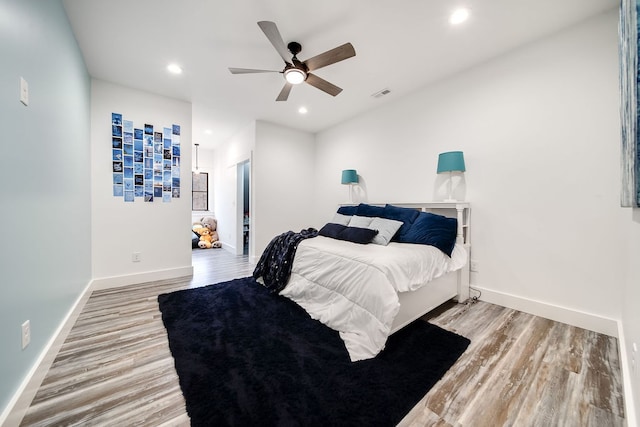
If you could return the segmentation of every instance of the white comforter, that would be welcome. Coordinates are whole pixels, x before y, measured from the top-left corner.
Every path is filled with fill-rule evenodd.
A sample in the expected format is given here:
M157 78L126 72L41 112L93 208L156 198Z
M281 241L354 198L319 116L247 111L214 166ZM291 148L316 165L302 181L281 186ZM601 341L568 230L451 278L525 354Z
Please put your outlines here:
M394 243L384 246L372 244L361 245L319 236L301 242L297 249L289 282L280 293L303 307L310 315L340 333L352 361L371 358L378 354L384 347L394 319L399 310L398 293L415 290L445 273L459 269L466 264L467 254L462 246L456 245L452 257L448 257L435 247L423 245Z

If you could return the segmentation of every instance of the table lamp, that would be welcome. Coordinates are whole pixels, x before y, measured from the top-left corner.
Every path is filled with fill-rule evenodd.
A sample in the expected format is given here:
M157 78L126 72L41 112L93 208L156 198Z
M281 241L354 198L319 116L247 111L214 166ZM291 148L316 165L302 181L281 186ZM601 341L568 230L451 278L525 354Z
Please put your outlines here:
M343 170L342 173L341 183L345 185L349 185L349 194L350 202L352 203L353 202L352 195L352 187L353 185L358 183L359 182L358 177L356 170L350 169L346 170Z
M438 174L446 172L449 172L448 189L448 197L444 202L455 202L456 200L452 198L452 172L465 172L465 166L463 151L452 151L439 154L437 169Z

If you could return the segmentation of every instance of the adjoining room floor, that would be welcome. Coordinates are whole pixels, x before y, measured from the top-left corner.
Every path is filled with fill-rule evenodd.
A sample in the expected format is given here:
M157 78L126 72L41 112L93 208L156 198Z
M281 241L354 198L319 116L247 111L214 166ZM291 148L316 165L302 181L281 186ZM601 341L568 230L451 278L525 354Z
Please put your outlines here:
M483 302L467 305L447 303L425 317L428 321L469 338L473 342L455 365L405 418L400 425L423 426L465 425L470 426L624 426L624 415L621 376L616 339L611 337ZM128 425L155 426L188 426L189 423L157 303L157 295L175 290L206 285L251 275L254 267L245 256L235 256L222 249L193 249L194 277L159 281L93 292L45 378L21 425L28 426L79 425L119 426Z

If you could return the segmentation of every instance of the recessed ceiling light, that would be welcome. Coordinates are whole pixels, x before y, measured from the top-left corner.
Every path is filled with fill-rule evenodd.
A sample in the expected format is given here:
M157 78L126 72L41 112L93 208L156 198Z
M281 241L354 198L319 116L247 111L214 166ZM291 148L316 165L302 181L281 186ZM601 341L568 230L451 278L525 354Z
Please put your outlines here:
M305 107L303 106L299 108L298 111L301 114L306 114L308 111L309 110Z
M203 132L205 132L205 134L210 135L213 133L211 129L207 129Z
M458 8L451 14L449 20L450 24L455 25L456 25L460 24L464 22L468 19L470 14L469 9L465 8Z
M170 73L175 74L181 74L183 70L182 69L180 66L174 63L167 65L167 69Z

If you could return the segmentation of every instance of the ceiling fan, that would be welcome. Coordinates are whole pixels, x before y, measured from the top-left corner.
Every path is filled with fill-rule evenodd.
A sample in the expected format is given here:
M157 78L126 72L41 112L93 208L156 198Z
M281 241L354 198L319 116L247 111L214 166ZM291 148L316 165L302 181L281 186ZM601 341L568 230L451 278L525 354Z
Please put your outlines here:
M310 72L355 56L355 51L351 43L347 43L303 61L298 60L297 55L301 52L302 46L296 42L291 42L286 46L275 23L268 21L259 21L258 25L279 54L285 62L285 68L281 71L238 68L228 68L232 74L266 73L271 72L283 73L286 82L275 101L286 101L293 86L305 82L333 96L339 95L342 89Z

